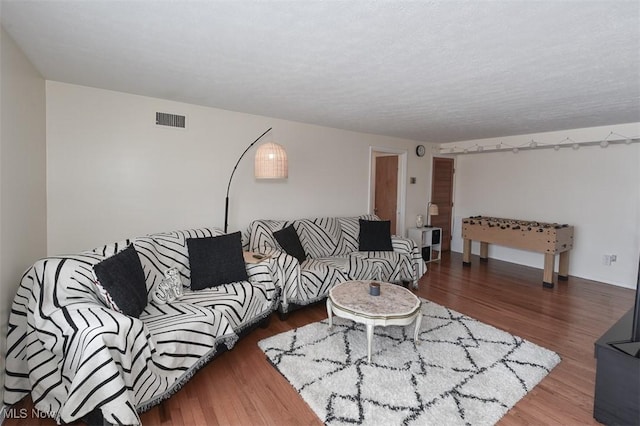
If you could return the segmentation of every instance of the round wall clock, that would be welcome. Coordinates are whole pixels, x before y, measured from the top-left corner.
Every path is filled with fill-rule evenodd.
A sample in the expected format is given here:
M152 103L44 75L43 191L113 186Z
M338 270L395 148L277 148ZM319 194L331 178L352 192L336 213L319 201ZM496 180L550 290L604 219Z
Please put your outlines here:
M422 157L424 156L426 152L425 147L424 145L418 145L416 148L416 155L420 157Z

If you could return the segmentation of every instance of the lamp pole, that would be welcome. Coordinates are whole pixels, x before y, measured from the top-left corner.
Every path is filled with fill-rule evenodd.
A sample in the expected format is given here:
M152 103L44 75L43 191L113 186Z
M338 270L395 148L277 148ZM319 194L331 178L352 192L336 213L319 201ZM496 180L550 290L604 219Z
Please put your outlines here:
M237 161L234 167L230 176L226 193L225 206L224 232L224 233L227 234L228 224L229 200L229 193L232 180L236 170L240 162L249 149L255 145L258 141L270 131L273 129L271 127L263 133L254 141L246 148Z

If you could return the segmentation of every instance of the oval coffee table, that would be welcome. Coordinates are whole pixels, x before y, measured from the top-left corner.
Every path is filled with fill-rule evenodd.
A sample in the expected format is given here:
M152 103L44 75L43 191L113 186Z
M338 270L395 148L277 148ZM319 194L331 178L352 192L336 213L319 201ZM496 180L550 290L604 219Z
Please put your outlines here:
M333 326L332 315L344 318L366 325L367 333L367 346L368 362L371 361L372 342L374 327L379 326L397 325L404 326L408 325L415 321L414 343L418 343L419 331L422 317L421 312L421 300L407 289L398 285L380 282L380 296L373 296L369 294L369 285L371 281L347 281L334 286L330 291L326 302L328 315L329 327Z

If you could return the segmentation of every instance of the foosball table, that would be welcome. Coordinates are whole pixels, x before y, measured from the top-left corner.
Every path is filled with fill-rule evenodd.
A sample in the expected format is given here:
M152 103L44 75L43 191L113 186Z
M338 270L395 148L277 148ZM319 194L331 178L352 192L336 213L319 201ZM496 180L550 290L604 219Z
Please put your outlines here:
M467 266L471 265L471 244L473 240L480 242L480 262L488 262L488 244L495 244L513 248L544 253L543 287L554 288L553 276L555 260L555 255L559 254L559 261L558 280L568 280L569 256L569 251L573 246L573 227L565 224L547 223L480 216L475 216L462 219L463 257L463 265Z

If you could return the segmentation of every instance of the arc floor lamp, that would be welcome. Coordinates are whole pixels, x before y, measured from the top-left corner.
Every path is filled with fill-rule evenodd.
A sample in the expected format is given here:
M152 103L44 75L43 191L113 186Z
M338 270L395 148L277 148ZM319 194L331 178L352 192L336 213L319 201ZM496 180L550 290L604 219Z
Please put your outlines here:
M288 162L286 152L282 146L275 143L270 142L260 146L256 152L254 167L254 175L256 179L284 179L288 177ZM228 227L229 199L229 194L232 180L236 170L240 162L247 152L267 134L273 129L271 127L263 133L246 148L237 161L231 173L227 187L225 203L224 233L227 233Z

